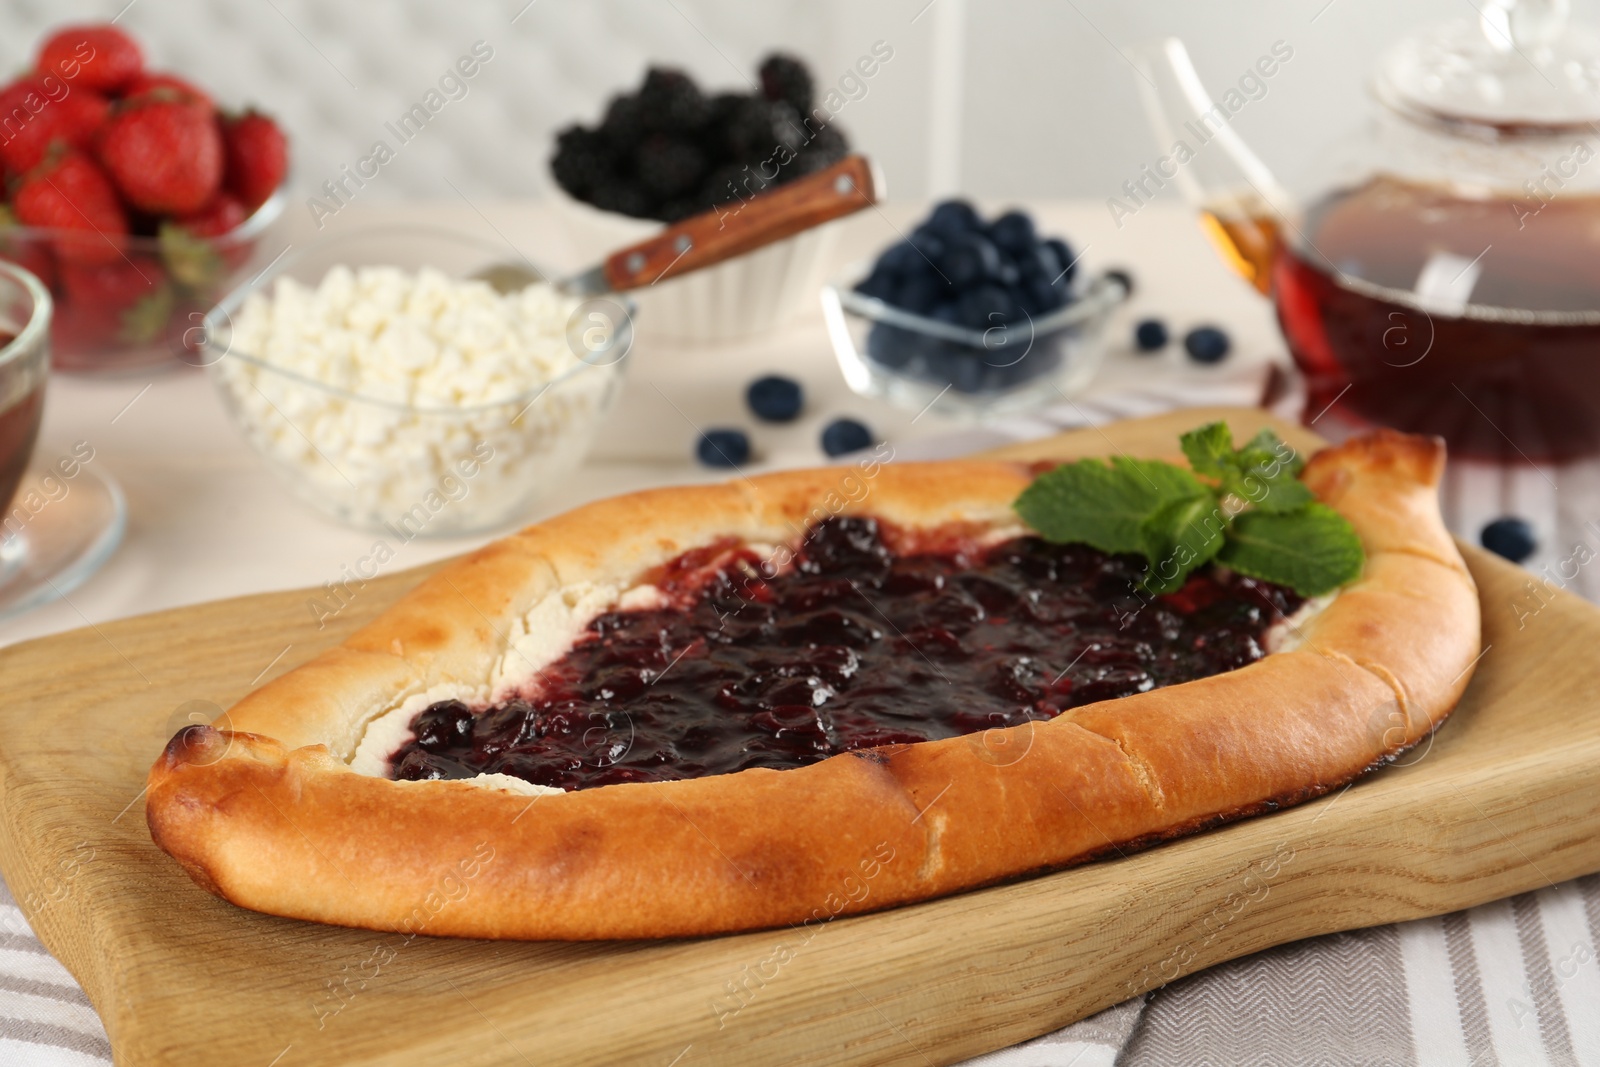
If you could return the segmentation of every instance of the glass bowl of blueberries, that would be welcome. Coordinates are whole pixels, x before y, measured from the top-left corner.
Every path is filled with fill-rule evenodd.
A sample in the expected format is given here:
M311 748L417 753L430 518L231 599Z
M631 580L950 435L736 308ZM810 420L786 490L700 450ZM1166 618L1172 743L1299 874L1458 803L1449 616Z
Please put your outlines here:
M1113 311L1128 298L1133 284L1125 273L1113 270L1085 280L1070 246L1058 237L1040 238L1030 215L1013 209L988 222L964 199L941 202L907 239L887 249L873 262L856 264L824 289L822 297L830 338L847 383L857 394L882 398L906 408L983 418L1034 408L1081 391L1092 378L1104 353L1103 332Z

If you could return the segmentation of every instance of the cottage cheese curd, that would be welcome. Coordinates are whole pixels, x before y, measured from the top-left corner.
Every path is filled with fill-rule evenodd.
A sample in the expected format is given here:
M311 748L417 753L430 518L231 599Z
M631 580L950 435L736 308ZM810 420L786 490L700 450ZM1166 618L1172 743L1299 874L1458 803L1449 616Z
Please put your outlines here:
M456 279L432 269L409 272L390 267L333 268L315 288L282 276L268 293L251 294L234 317L229 354L215 365L220 382L251 442L282 469L303 497L350 522L389 528L406 537L490 527L515 516L538 492L582 457L614 391L621 363L586 366L568 333L580 301L542 283L503 296L483 281Z

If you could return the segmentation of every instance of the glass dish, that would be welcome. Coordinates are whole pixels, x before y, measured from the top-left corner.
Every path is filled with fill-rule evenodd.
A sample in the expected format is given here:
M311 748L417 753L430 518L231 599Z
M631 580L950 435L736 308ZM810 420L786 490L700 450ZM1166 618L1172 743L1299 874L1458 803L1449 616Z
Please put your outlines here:
M92 444L82 440L61 456L33 459L50 361L51 296L40 280L12 263L0 262L0 381L0 619L65 596L104 563L122 540L126 511L121 491L110 478L86 466L95 458Z
M538 499L561 482L585 457L618 392L632 338L632 304L618 295L583 301L568 320L566 342L579 361L547 381L529 353L524 382L512 380L506 394L487 402L452 405L409 403L347 389L233 347L233 317L257 288L268 294L278 278L291 278L314 289L332 267L389 266L412 272L428 266L460 279L508 264L505 246L426 227L379 227L338 236L285 257L260 278L232 293L206 317L200 353L236 426L298 497L339 521L408 541L417 536L463 535L497 528L525 515Z
M199 239L178 228L169 228L160 236L110 236L12 225L0 229L0 259L16 263L38 276L52 295L55 309L50 331L55 370L74 373L125 373L194 359L188 347L207 310L239 281L264 234L281 215L287 195L280 189L236 229L215 237Z
M10 263L0 262L0 509L9 513L13 498L31 458L42 415L45 384L49 368L52 299L40 280L29 272ZM11 537L15 531L7 525L3 536Z
M918 412L929 410L976 420L1032 409L1080 392L1091 381L1104 355L1103 333L1110 315L1130 294L1124 279L1112 271L1093 278L1073 302L1045 316L980 331L939 321L892 306L853 288L872 270L870 261L854 265L823 289L822 302L830 339L847 384L859 395L884 399L897 406Z

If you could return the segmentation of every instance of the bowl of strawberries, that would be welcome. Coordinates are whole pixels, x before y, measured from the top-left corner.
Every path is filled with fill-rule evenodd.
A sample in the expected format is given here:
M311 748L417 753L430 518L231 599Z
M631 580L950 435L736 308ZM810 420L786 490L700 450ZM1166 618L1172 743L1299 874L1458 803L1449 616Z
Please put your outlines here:
M122 372L190 360L204 313L238 281L263 234L282 212L288 158L286 138L272 118L254 110L222 112L208 94L176 75L148 69L138 43L114 25L64 26L42 41L31 69L0 89L0 164L7 194L0 208L0 256L36 274L55 298L52 366L68 372Z

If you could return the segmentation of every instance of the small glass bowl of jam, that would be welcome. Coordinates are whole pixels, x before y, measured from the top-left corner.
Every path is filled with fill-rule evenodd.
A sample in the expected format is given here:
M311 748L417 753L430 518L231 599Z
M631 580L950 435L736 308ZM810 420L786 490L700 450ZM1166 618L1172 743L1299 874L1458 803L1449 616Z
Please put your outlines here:
M1104 330L1112 313L1131 292L1123 274L1109 271L1090 280L1071 302L1052 312L977 329L908 311L856 290L871 266L861 263L849 269L822 290L822 304L832 346L848 386L859 395L884 399L902 408L980 419L1033 409L1081 391L1092 380L1104 355Z

